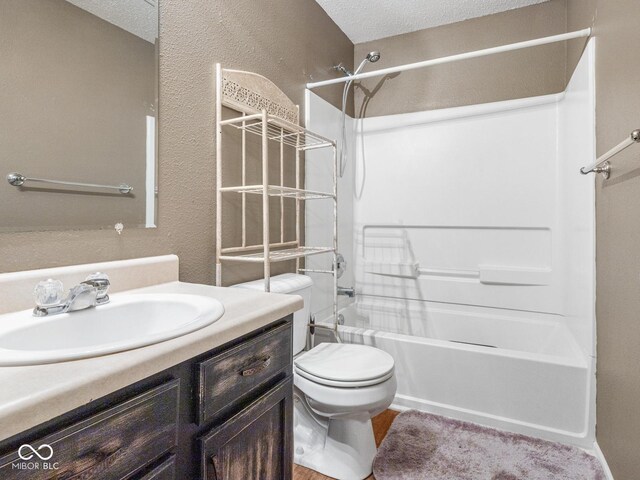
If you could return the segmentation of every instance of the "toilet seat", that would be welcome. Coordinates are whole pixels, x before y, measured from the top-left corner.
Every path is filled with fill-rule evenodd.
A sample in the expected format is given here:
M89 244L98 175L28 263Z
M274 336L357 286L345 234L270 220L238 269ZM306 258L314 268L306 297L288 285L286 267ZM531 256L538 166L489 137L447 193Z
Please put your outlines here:
M356 388L370 386L384 382L393 376L394 370L394 358L386 352L376 348L364 345L350 344L322 343L311 350L301 355L294 360L294 369L297 374L317 384L334 387L345 388Z
M295 372L302 377L320 385L342 388L356 388L376 385L387 380L393 376L394 372L392 371L382 377L361 381L343 382L315 376L298 368L294 368Z

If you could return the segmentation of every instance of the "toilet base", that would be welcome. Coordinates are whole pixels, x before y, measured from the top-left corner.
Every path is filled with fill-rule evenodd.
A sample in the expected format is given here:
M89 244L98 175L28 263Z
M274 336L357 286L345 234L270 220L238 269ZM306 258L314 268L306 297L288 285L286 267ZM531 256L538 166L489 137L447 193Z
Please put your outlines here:
M339 480L363 480L371 474L373 461L376 451L374 435L370 416L366 413L353 415L346 418L324 419L313 413L305 401L303 397L296 395L294 406L294 462L298 464Z

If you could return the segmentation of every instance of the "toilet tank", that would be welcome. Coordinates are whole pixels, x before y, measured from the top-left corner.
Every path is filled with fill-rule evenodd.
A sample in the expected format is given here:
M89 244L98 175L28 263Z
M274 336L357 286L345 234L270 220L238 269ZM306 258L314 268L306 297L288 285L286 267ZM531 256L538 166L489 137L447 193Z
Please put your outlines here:
M304 275L289 273L270 277L270 291L274 293L301 295L304 301L304 307L300 310L294 313L293 324L293 356L303 351L306 345L307 331L307 326L310 314L311 290L313 283L310 277ZM264 279L259 279L254 281L233 285L233 288L242 288L260 291L264 291Z

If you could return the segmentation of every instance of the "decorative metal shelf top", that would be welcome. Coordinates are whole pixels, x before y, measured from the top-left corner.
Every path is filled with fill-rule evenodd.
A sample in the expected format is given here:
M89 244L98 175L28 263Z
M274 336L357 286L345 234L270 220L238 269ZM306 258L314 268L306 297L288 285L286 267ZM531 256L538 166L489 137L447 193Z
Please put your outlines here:
M9 184L16 187L21 187L27 182L35 182L58 185L88 188L94 188L116 190L120 193L125 195L131 193L134 188L127 184L114 185L110 185L87 183L56 180L31 177L27 177L17 172L13 172L8 174L6 178Z
M335 146L335 142L320 135L314 133L300 126L277 117L267 114L266 113L267 129L267 136L269 140L276 141L295 148L299 150L307 150ZM262 137L263 131L262 127L263 119L263 114L252 114L220 121L220 125L225 126L232 126Z
M300 200L325 199L334 198L333 194L329 193L313 191L276 185L269 185L267 188L267 195L277 197L292 198ZM255 194L259 194L260 195L264 193L264 189L263 185L249 185L245 186L223 187L221 192L231 192Z
M324 247L317 247L301 246L301 247L271 251L270 250L268 260L271 262L287 261L319 254L334 252L334 248ZM233 255L224 255L219 258L223 260L230 260L242 262L247 262L262 263L266 260L262 251L257 253Z

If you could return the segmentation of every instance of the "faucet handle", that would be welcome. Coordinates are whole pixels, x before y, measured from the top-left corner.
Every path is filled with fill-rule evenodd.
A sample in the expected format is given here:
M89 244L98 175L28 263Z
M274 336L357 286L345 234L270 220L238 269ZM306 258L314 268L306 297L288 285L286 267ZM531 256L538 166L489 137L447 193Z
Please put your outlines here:
M50 278L39 282L34 289L34 296L35 302L38 307L49 307L59 305L63 299L64 289L63 283L59 280L55 280Z
M96 288L97 292L97 301L100 303L106 303L109 299L107 294L110 284L109 276L105 273L99 272L88 275L83 283Z
M108 274L101 272L96 272L91 274L86 277L85 281L94 281L92 280L99 281L105 281L109 284L109 278Z

